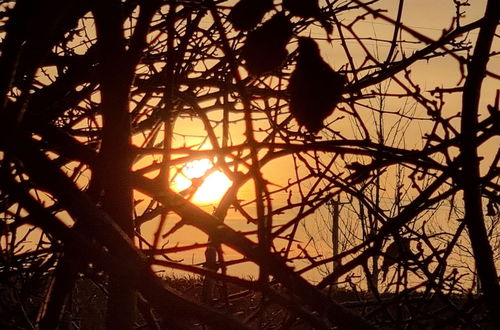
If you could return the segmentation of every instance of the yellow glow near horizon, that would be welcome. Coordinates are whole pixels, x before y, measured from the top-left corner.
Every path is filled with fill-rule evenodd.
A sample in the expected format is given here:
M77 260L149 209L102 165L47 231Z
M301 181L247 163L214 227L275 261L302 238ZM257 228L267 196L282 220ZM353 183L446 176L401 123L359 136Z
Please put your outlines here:
M190 188L195 184L196 180L202 177L213 167L209 159L202 159L190 162L181 170L183 171L174 177L173 186L176 191L185 193L185 197L197 204L210 204L219 201L227 190L231 185L231 180L223 173L219 171L214 171L204 178L200 186L194 191L189 191Z

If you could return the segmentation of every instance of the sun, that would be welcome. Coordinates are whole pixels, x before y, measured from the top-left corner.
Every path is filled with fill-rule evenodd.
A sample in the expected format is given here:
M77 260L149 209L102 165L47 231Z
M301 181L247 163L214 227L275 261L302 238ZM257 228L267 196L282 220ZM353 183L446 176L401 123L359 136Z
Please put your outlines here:
M176 174L173 178L172 188L179 193L193 202L202 205L213 204L219 201L232 183L230 179L225 174L218 170L209 172L213 166L212 162L208 159L202 159L189 162L181 169Z

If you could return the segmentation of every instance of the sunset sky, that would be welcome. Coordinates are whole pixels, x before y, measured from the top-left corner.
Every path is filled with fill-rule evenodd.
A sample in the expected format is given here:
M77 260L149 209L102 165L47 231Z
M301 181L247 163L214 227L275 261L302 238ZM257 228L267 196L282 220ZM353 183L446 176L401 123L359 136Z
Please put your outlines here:
M198 110L206 113L206 118L201 118L196 111L183 114L176 120L171 141L173 150L168 186L208 212L213 212L231 183L227 175L229 170L234 175L247 174L249 170L249 151L245 144L246 135L242 112L232 112L229 116L230 123L227 140L223 143L222 108L217 108L216 97L209 96L197 104ZM414 116L417 120L401 119L397 116L385 115L384 120L384 137L389 144L412 149L422 148L424 141L422 137L432 124L425 120L426 114L412 99L396 97L402 91L393 80L387 80L375 87L395 96L381 99L373 96L358 101L360 117L372 126L367 127L374 138L377 134L374 124L377 120L375 113L369 107L377 108L382 107L386 111ZM301 194L308 194L298 189L308 189L313 185L314 179L285 189L289 182L307 175L308 169L301 165L294 172L294 158L289 154L284 154L267 161L262 167L262 174L272 194L272 208L278 209L290 203L299 203ZM386 58L394 26L386 20L368 15L365 19L356 22L352 27L356 37L363 41L362 47L344 26L343 31L347 47L355 65L361 65L368 55L378 59ZM402 21L405 26L435 40L452 26L455 8L452 1L409 0L404 2ZM411 80L427 95L436 88L455 88L460 83L460 67L457 61L448 56L415 63L411 66ZM331 43L327 42L324 30L316 25L309 25L300 35L313 37L320 45L323 58L333 69L346 74L350 83L354 82L345 48L341 43L338 29L334 30ZM230 210L225 222L237 230L248 231L256 229L254 225L246 223L240 211L245 210L251 217L256 215L256 204L251 202L255 195L255 187L251 179L238 189L238 198L241 202L242 210ZM332 132L338 132L348 139L361 139L361 130L356 125L343 103L326 121L331 131L323 130L319 135L324 141L332 138ZM158 175L162 158L160 147L145 157L137 157L133 170L151 178ZM177 233L159 244L181 244L204 243L207 236L190 227L184 227ZM397 58L407 57L426 46L406 32L401 32ZM269 136L264 130L270 128L265 110L253 112L256 141L262 141ZM460 24L465 25L481 17L484 13L485 1L474 1L466 8ZM134 136L132 142L137 148L153 148L155 141L159 142L165 133L163 127L154 135L148 136L142 133ZM481 102L481 111L485 111L485 105L491 104L498 87L497 80L486 77ZM86 36L75 37L76 53L85 52L88 46L82 40L95 38L92 19L88 16L79 23L88 27ZM460 95L446 95L444 111L448 116L461 112ZM500 142L498 138L481 147L485 171ZM376 4L389 19L395 19L399 1L385 0ZM274 225L286 223L298 214L300 207L291 208L273 217ZM141 234L152 243L159 226L159 221L150 221L143 226ZM234 148L223 161L227 162L226 175L217 163L216 148ZM388 175L385 179L385 198L390 204L395 184L395 175ZM336 18L347 27L363 11L359 10L341 14ZM279 87L281 83L279 77L267 77L261 83L255 82L252 86L261 87L266 85ZM137 212L141 213L147 208L149 200L136 191ZM147 37L152 46L165 41L165 35L154 32ZM311 220L330 216L325 208L308 215ZM194 69L204 71L217 64L218 59L204 62ZM219 146L212 146L206 128L209 122ZM172 227L179 218L174 215L169 215L162 231ZM500 63L498 56L491 59L489 67L492 72L498 72ZM90 175L83 172L77 180L82 187L87 186ZM152 110L161 103L162 98L158 93L148 104ZM298 236L304 245L309 238L304 227L300 227ZM57 73L53 67L47 69L40 79L50 79ZM101 120L98 115L93 122L82 122L81 126L97 127ZM131 112L140 104L142 95L138 95L130 104ZM320 153L320 157L326 164L333 157L331 152ZM199 25L206 27L214 23L208 14ZM266 109L266 104L261 100L253 100L252 104L257 108ZM287 48L292 53L297 47L296 39L292 39ZM73 223L66 212L58 216L69 224ZM277 118L282 121L289 115L281 109ZM295 133L298 128L293 119L288 127ZM245 80L248 76L244 67L240 66L240 73ZM190 187L194 181L196 185L203 182L195 193ZM201 262L203 249L199 249L195 259ZM478 33L463 36L473 42ZM242 103L235 99L235 109L243 109ZM64 167L68 173L72 173L73 165L69 164ZM246 158L246 162L232 163L238 157ZM97 93L92 96L92 101L99 103L100 99ZM156 63L158 71L166 63ZM288 73L293 69L292 65L284 69ZM145 68L138 67L139 76ZM372 90L365 90L364 94L369 95ZM409 190L407 198L411 197L413 191ZM181 258L189 258L190 251ZM264 148L258 155L264 157ZM458 117L453 123L459 125ZM347 102L350 95L344 94ZM217 56L224 56L220 50ZM276 143L284 142L277 138Z
M402 19L404 25L432 39L438 39L444 31L451 27L454 14L454 7L451 1L405 1ZM437 88L453 88L460 84L460 67L457 61L448 57L437 58L427 61L419 61L411 66L411 75L413 82L419 85L424 93L428 93ZM383 41L391 38L393 25L382 19L375 19L370 16L352 26L358 38L367 38L364 43L371 55L383 59L389 50L388 42ZM406 121L400 127L406 130L394 131L392 120L400 120L396 117L385 116L386 138L401 146L418 149L423 146L422 134L431 126L426 120ZM199 118L186 118L177 120L175 128L180 138L174 136L173 145L178 147L197 146L202 149L212 149L204 133L204 125ZM326 41L324 31L318 27L313 27L303 31L301 35L314 37L320 44L323 58L336 70L345 70L347 66L347 58L338 38L338 31L335 30L332 43ZM269 181L271 189L276 190L286 186L288 181L294 178L292 157L278 157L264 166L262 170L264 178ZM227 178L220 173L212 177L211 185L204 185L192 200L207 210L214 209L226 186ZM386 111L404 111L419 118L427 116L414 101L396 97L392 97L382 100ZM200 176L209 163L203 160L188 163L186 170L181 170L171 186L179 192L189 186L188 175ZM336 111L327 121L332 121L331 129L341 131L345 137L360 138L349 117ZM484 12L485 2L475 1L468 6L460 24L464 25L481 17ZM196 234L189 228L184 228L171 238L169 244L177 240L186 244L190 242L203 242L205 236ZM425 46L407 33L402 32L401 38L407 42L401 44L401 50L407 57ZM496 80L487 78L484 85L482 105L491 104L498 86ZM444 111L450 115L461 112L460 95L446 95ZM351 40L347 36L347 45L355 62L360 64L365 58L365 53L356 40ZM244 127L242 121L231 125L231 142L235 145L245 142ZM227 217L226 223L238 230L251 230L252 226L245 223L236 211ZM484 169L488 168L495 151L498 147L499 141L495 140L483 146L485 161ZM384 14L395 20L398 1L382 1L375 6L386 10ZM289 191L284 190L273 195L273 207L278 208L288 203ZM253 183L249 182L240 189L238 196L242 200L251 201L254 195ZM385 178L385 202L390 208L392 188L395 184L393 175ZM286 223L294 216L294 211L288 210L284 214L274 217L275 224ZM383 90L395 93L401 92L394 82L386 81L379 86ZM329 218L328 210L324 209L309 216L309 223L316 223L314 219ZM298 236L304 245L312 233L306 234L305 227L300 227ZM376 120L372 111L367 109L361 114L368 122ZM493 72L498 71L499 63L498 58L493 58L489 66ZM353 12L353 17L339 16L338 20L347 25L357 13ZM220 120L221 116L220 112L214 111L209 113L209 119ZM378 107L380 100L374 98L366 101L373 106ZM329 248L318 241L322 253L329 254ZM439 218L446 215L449 210L444 208L435 215ZM245 211L255 213L255 204L249 204ZM267 80L271 84L278 84L278 78L272 77ZM292 40L288 48L292 52L297 44ZM474 33L465 37L473 41L478 34ZM255 113L254 119L265 118L264 114ZM153 232L157 229L156 224L146 226ZM219 126L214 130L220 139L221 127ZM241 119L241 114L231 115L234 120ZM212 103L208 102L200 107L211 107ZM325 153L321 157L328 159L332 155ZM329 240L328 235L323 234L322 239ZM241 67L243 78L247 73ZM319 228L307 228L313 232ZM256 127L261 124L256 120ZM184 254L183 258L190 258Z

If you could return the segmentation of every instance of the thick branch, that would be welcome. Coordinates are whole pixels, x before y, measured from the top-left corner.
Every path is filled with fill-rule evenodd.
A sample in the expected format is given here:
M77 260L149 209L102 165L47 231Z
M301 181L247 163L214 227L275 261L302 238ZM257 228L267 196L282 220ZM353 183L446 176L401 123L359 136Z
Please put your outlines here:
M496 0L489 0L487 6L472 58L468 66L468 75L465 82L462 100L462 113L461 130L462 134L461 149L461 158L463 162L462 173L462 182L464 193L465 216L464 221L466 222L479 277L491 316L495 323L500 327L500 287L493 257L493 253L485 227L481 196L480 171L480 160L478 156L477 143L478 109L482 83L486 73L490 50L500 16L500 7Z

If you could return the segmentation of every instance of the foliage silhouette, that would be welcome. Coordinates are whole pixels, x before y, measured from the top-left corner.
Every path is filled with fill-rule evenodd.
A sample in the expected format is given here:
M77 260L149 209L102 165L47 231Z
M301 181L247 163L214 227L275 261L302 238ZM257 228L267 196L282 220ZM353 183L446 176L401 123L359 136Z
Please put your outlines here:
M263 18L265 14L273 8L273 0L241 0L235 4L228 16L229 21L232 23L234 28L238 30L242 30L246 31L254 28L260 23Z
M248 71L252 74L257 75L261 75L265 73L270 72L284 64L287 58L288 54L286 47L292 35L292 26L288 19L283 14L277 13L270 20L265 22L262 26L249 33L241 52L241 57L245 60Z
M290 93L290 112L300 125L304 125L311 133L317 133L323 126L323 121L331 114L341 98L344 89L345 81L345 77L334 71L322 58L320 54L318 45L311 38L299 38L298 45L298 53L296 66L290 78L288 89Z

